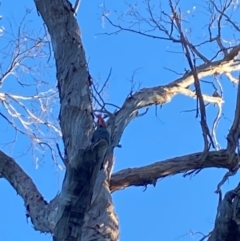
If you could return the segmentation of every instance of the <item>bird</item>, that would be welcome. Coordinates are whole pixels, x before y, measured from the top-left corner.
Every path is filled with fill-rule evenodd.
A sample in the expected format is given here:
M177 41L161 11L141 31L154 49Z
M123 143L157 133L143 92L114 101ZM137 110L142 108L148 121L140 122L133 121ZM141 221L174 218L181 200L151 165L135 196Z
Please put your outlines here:
M96 127L97 125L97 127L92 136L91 141L93 145L92 149L94 149L95 146L101 143L101 142L106 144L109 145L110 139L110 135L107 129L107 125L103 118L101 114L97 115L96 114L97 120Z

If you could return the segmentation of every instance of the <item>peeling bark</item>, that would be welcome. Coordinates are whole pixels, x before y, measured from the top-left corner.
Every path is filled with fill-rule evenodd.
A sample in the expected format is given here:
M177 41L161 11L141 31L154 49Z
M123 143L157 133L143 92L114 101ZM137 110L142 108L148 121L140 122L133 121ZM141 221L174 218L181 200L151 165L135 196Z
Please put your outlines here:
M118 240L118 224L114 226L114 230L108 227L117 220L114 210L110 192L107 180L108 175L105 170L98 170L100 169L92 159L88 165L86 164L89 158L83 152L81 159L78 153L79 149L85 150L89 145L93 128L92 105L91 106L89 83L88 78L89 76L85 54L80 35L80 30L75 17L75 12L70 2L66 0L35 0L35 4L45 23L50 34L56 63L57 76L61 107L59 116L65 150L67 157L68 165L64 180L61 194L59 200L59 206L57 224L54 234L56 240L88 240L106 240L106 237L110 237L112 241ZM101 206L97 205L93 205L93 200L97 202L101 202ZM88 232L82 229L83 223L85 228L92 231ZM96 198L91 201L93 191ZM78 177L79 173L85 173L82 177ZM84 186L82 185L88 181L88 185ZM78 170L80 166L82 171ZM100 159L104 158L101 155Z
M73 163L77 163L77 166L72 166L71 163L67 165L67 167L62 189L60 196L60 203L58 209L58 214L56 226L54 232L54 240L59 241L70 240L81 240L82 234L82 229L85 219L86 212L89 211L94 187L98 173L100 170L105 157L108 146L108 142L104 141L98 144L92 151L91 147L86 150L80 150L77 154Z
M167 103L171 101L174 96L178 94L182 94L189 97L196 98L196 93L188 89L188 85L189 86L194 83L194 79L192 71L188 72L182 77L173 81L166 85L162 86L157 86L149 88L144 88L140 90L125 100L124 104L119 111L115 113L116 114L109 119L109 124L113 126L112 129L113 142L114 146L117 146L126 127L131 121L133 119L138 116L138 110L148 107L152 105L162 105ZM238 55L240 49L240 45L238 45L230 51L229 54L222 59L198 66L196 69L199 79L206 77L206 76L217 75L237 70L240 68L240 62L235 60ZM222 104L222 98L204 95L203 96L204 101L211 103Z
M233 190L228 192L227 192L223 200L220 200L220 202L218 208L215 222L215 226L208 240L209 241L239 241L240 239L240 206L240 198L239 200L240 192L240 185Z
M172 158L167 160L161 161L145 166L137 168L129 168L118 172L113 174L111 180L110 186L112 192L132 186L145 186L149 184L156 185L157 179L165 177L175 175L181 173L185 173L192 170L198 169L211 168L211 167L233 169L238 161L237 155L234 156L233 163L229 164L228 160L229 158L228 154L226 150L222 150L218 151L212 151L208 153L206 160L202 163L199 161L203 152L195 153L179 157Z
M64 195L65 187L63 187L61 194L57 196L49 203L44 200L42 194L40 193L31 179L19 166L15 161L4 153L0 151L0 173L13 187L23 199L29 216L36 229L42 232L48 232L53 233L56 224L62 235L69 234L69 231L80 235L81 231L83 232L82 240L90 240L94 237L95 240L118 240L118 222L111 204L112 200L107 198L110 192L106 176L104 168L93 174L92 161L98 160L96 165L99 169L101 162L97 157L104 156L105 151L104 146L100 146L100 155L98 149L93 152L89 149L85 150L80 150L75 158L79 160L83 159L83 162L78 162L79 165L74 167L68 166L67 172L65 179L66 189L70 189ZM200 166L199 159L201 152L171 159L155 163L144 167L122 170L112 175L111 184L111 191L116 191L133 185L140 186L144 186L148 184L155 184L157 179L189 171L200 167L205 168L215 167L232 169L236 165L229 166L227 150L211 151L202 166ZM209 241L226 241L239 240L240 210L240 185L237 188L227 193L219 205L214 229L211 233ZM74 220L74 215L70 216L78 206L77 214L83 212L86 207L90 211L85 215L83 224L78 225L82 219L78 217ZM95 175L99 176L92 192L90 196L82 196L93 185ZM69 230L64 223L71 223L75 229ZM102 225L99 224L99 219L108 221ZM105 192L99 192L100 186L104 186ZM55 217L59 208L58 215L62 215L61 219ZM107 210L107 212L95 212L96 208L98 210ZM111 200L111 202L106 206L106 200ZM238 161L237 154L233 160ZM66 240L74 240L68 236ZM82 226L82 230L75 228ZM63 199L61 204L58 200ZM93 181L88 183L88 179ZM72 191L73 195L69 196ZM77 204L72 206L71 203ZM80 165L84 162L84 166ZM111 219L109 223L109 215ZM68 221L64 220L68 217ZM74 199L79 196L79 199Z
M0 152L0 173L12 186L16 191L22 198L24 202L26 209L26 213L27 217L30 217L35 229L44 232L48 232L52 233L55 226L55 220L56 214L55 210L57 209L58 203L58 198L56 198L48 204L44 199L43 196L39 191L32 180L22 169L14 160L1 151Z
M0 174L8 180L24 201L28 216L30 217L35 229L40 231L54 233L55 241L66 240L81 240L85 241L94 240L106 240L117 241L119 237L119 227L110 192L116 191L131 186L144 186L150 184L155 185L159 178L186 172L193 169L215 167L233 169L238 161L236 154L233 158L234 162L229 162L229 153L225 150L209 152L204 163L199 162L202 153L196 153L159 162L143 167L123 170L111 176L111 172L113 164L113 149L117 146L126 127L132 119L138 116L138 110L153 105L162 105L171 101L175 95L182 94L196 99L196 93L188 89L188 86L194 83L193 72L188 72L182 77L166 85L142 89L126 99L121 109L112 115L108 121L108 127L111 137L111 142L108 148L107 158L104 160L107 145L97 146L93 151L90 147L90 140L93 129L92 106L90 96L87 64L81 38L80 30L75 17L75 11L68 0L34 0L35 4L45 23L50 34L55 58L59 93L61 106L59 117L65 150L67 157L66 172L61 193L48 204L44 199L29 176L23 171L15 161L0 151ZM235 190L227 194L219 206L214 230L212 232L209 240L239 240L239 189ZM199 79L212 75L226 74L240 68L240 63L236 59L240 49L240 45L237 45L220 60L205 63L195 68ZM222 97L203 95L203 100L212 103L222 104ZM104 159L103 169L101 163ZM109 181L111 177L110 187Z

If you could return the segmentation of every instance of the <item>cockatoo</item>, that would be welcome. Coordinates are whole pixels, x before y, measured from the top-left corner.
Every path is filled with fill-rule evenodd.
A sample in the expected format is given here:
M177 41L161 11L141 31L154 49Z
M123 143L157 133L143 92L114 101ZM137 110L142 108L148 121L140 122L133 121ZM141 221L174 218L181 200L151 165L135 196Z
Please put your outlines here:
M101 114L98 115L96 115L97 119L98 119L96 124L97 126L96 130L95 130L91 139L92 144L94 144L93 148L92 149L98 144L101 142L106 142L108 145L110 141L110 136L108 131L107 129L107 125L103 118Z

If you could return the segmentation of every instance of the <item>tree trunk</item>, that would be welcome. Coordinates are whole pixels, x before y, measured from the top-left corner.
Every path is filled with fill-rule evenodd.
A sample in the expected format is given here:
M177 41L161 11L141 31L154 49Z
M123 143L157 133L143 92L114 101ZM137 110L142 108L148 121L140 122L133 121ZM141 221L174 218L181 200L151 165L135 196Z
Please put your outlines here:
M114 209L109 187L107 167L101 169L107 146L98 146L92 150L90 144L90 140L93 129L93 121L88 78L89 76L84 50L81 39L80 32L76 19L74 15L74 10L69 2L65 0L35 0L35 4L45 23L50 34L56 63L57 76L61 107L59 116L65 149L67 163L65 176L59 201L58 213L54 233L54 240L58 241L66 240L71 241L84 240L88 241L93 240L110 240L114 241L118 240L118 221Z
M216 218L215 222L215 226L209 237L208 241L240 241L240 213L238 209L239 209L240 205L239 194L240 196L240 183L235 189L226 193L224 199L219 202Z

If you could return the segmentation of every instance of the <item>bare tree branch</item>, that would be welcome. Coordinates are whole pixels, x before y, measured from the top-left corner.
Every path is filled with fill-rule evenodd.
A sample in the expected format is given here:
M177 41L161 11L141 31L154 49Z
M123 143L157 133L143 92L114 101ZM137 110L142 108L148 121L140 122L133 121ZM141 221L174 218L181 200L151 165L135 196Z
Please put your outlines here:
M55 81L45 81L45 74L49 71L45 70L52 67L51 63L46 64L41 60L49 56L49 42L47 33L41 30L36 33L28 27L27 14L28 16L32 10L27 10L21 22L16 22L14 25L10 22L4 33L5 40L7 40L7 44L0 49L0 98L1 118L4 122L5 126L10 126L15 132L15 138L18 134L29 137L31 147L36 151L34 153L36 166L39 159L39 155L45 156L46 152L46 144L44 148L40 143L42 142L47 143L52 154L53 160L57 166L61 168L61 164L57 163L58 155L55 150L55 141L61 141L61 132L58 121L55 117L58 111L59 106L55 104L59 102L58 94ZM25 96L26 87L28 88L28 92L33 94ZM13 139L12 146L16 145L16 139ZM9 80L13 82L9 90ZM3 146L6 138L2 138ZM13 28L18 29L15 32ZM7 78L11 75L11 79ZM49 131L46 132L46 127Z
M120 110L116 112L114 117L110 117L109 123L115 123L116 128L112 133L114 146L117 146L121 138L121 136L125 128L130 122L133 119L137 116L137 112L139 109L153 105L162 105L171 101L174 96L179 93L193 97L197 98L196 97L193 92L187 89L190 85L194 83L193 73L189 72L182 77L164 86L160 86L149 88L144 88L134 94L130 97L126 99L123 105ZM238 55L240 48L240 44L234 50L230 51L229 55L220 60L215 61L210 64L204 64L196 67L196 71L199 79L209 76L218 75L235 71L240 69L240 62L233 59ZM204 101L208 101L214 103L222 104L223 100L219 97L212 97L203 95Z
M24 202L26 209L26 216L30 217L35 229L44 232L52 232L55 225L55 221L57 206L57 199L55 198L52 202L48 203L44 199L42 195L37 188L30 177L27 175L15 161L4 153L5 152L0 151L0 172L1 176L5 178L22 198Z
M208 127L205 107L204 100L202 94L200 83L197 71L196 72L196 67L192 60L191 55L189 50L189 46L188 41L183 33L181 23L181 18L180 13L177 12L176 9L177 6L173 6L173 4L171 0L169 2L169 3L172 13L174 22L176 23L178 32L179 32L181 41L185 54L186 57L190 67L190 69L193 74L194 79L194 83L197 99L197 112L196 117L198 117L198 109L201 109L200 110L201 127L204 141L204 150L201 160L202 158L201 162L204 162L206 155L210 148L209 139L211 144L215 149L215 146L211 134L210 136L210 131ZM198 108L198 103L200 107Z
M230 73L226 73L226 75L231 82L237 85L239 81L239 79L235 77Z
M80 6L81 0L76 0L74 7L75 14L77 14L79 6Z
M203 134L205 135L205 153L201 152L167 160L143 167L123 170L112 175L111 192L130 186L145 186L149 184L156 185L158 179L179 173L186 173L193 170L211 167L228 168L229 172L220 184L227 179L229 175L238 169L239 157L235 152L238 143L239 133L239 117L236 113L234 122L228 136L228 149L215 152L207 152L209 132L206 120L205 102L216 104L219 110L211 132L215 133L224 101L221 95L214 94L210 96L202 93L200 86L200 79L206 77L213 77L224 74L228 76L235 83L240 83L232 76L232 72L240 69L239 53L240 45L232 47L227 46L222 37L222 25L224 17L238 32L240 28L225 14L233 1L225 0L219 8L212 0L210 4L219 15L212 14L212 19L208 27L209 33L209 39L197 45L192 44L183 34L180 18L170 0L171 14L161 11L157 16L153 11L154 7L150 5L150 0L145 1L150 18L145 18L132 7L127 14L135 16L137 21L132 23L129 28L116 24L104 13L105 19L117 29L116 33L122 30L161 40L166 40L183 46L191 69L184 76L166 85L142 89L129 95L120 109L116 106L118 111L111 113L104 108L109 104L104 101L101 95L102 90L95 90L100 100L101 111L109 114L108 125L112 142L108 148L108 154L106 158L106 145L99 147L95 150L89 149L91 135L93 131L93 110L91 97L90 76L81 39L80 31L75 16L81 1L77 0L73 8L69 1L61 0L35 0L37 8L46 24L51 37L57 69L58 88L60 97L61 107L59 118L61 129L51 121L43 119L24 104L24 100L35 100L32 98L0 93L0 100L4 110L8 115L0 112L1 116L17 130L32 137L40 145L49 148L54 159L54 151L49 143L41 141L29 126L44 125L53 130L59 135L63 137L65 157L62 157L59 147L58 152L65 164L67 169L61 194L53 199L49 204L44 200L32 181L11 158L0 152L0 177L6 178L23 198L27 210L27 214L31 219L36 229L55 234L54 240L109 240L116 241L119 235L118 221L115 214L109 188L109 181L113 160L113 149L118 145L124 130L132 119L146 113L139 114L139 110L154 105L162 105L172 100L175 95L180 94L199 100L201 114ZM4 84L6 77L14 72L19 62L24 61L26 51L21 52L17 41L17 50L13 54L10 64L0 78L0 82ZM200 52L200 47L213 41L217 47L213 58L208 58ZM237 195L231 192L231 197L223 204L227 206ZM217 24L217 34L213 37L213 26ZM142 22L152 29L143 31ZM236 112L239 113L239 96L238 92ZM26 120L19 108L27 114L30 120ZM41 97L37 96L40 106L44 109ZM203 153L205 159L204 163L198 162ZM201 65L197 66L195 56L199 57ZM195 91L188 89L191 85L195 86ZM240 223L235 212L235 221ZM13 123L17 119L20 125ZM39 47L37 41L35 47ZM101 165L105 157L105 162Z
M202 152L195 153L179 157L169 159L162 161L157 162L149 165L137 168L131 168L125 169L113 174L111 179L110 186L112 192L132 186L146 186L150 184L155 186L158 179L182 173L186 173L192 170L196 170L200 168L204 169L212 167L221 168L225 168L230 169L233 167L228 161L228 154L226 150L222 150L218 151L210 151L207 156L204 163L199 162ZM237 155L235 155L233 159L237 160Z

